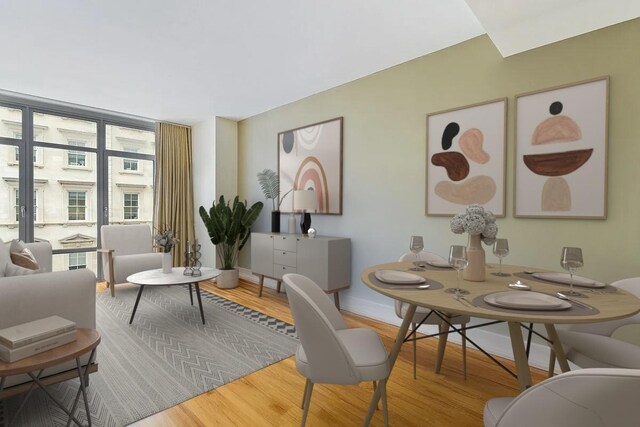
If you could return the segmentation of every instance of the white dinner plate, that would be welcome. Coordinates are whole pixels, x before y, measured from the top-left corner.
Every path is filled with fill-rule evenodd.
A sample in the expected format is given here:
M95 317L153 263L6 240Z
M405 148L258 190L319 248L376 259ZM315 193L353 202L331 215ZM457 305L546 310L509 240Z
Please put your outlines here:
M570 274L566 273L546 272L539 272L537 273L533 273L533 277L545 280L563 284L570 284ZM591 288L602 288L606 286L604 283L598 282L592 279L573 275L573 282L574 286L586 287Z
M441 257L437 256L433 256L425 260L425 262L429 265L442 268L451 268L451 266L448 261Z
M528 310L564 310L573 306L567 301L561 300L553 296L537 292L505 291L484 296L484 301L491 305L504 308Z
M417 275L401 271L393 270L379 270L375 272L375 277L379 280L385 283L394 284L418 284L427 282L425 278Z

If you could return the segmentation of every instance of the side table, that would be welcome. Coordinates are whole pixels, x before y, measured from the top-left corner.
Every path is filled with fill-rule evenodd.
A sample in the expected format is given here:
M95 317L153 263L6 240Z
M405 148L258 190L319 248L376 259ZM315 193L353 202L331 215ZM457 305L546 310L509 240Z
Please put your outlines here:
M21 374L28 374L33 382L13 417L6 425L8 427L17 417L37 385L42 390L70 417L67 425L72 421L80 426L81 424L74 414L78 404L80 395L82 393L89 426L91 426L91 420L86 391L86 385L88 380L89 368L94 361L96 348L100 342L100 335L95 329L78 328L76 341L52 349L47 351L12 363L0 362L0 393L3 389L6 377ZM45 369L64 363L75 358L77 372L80 383L71 411L67 409L58 399L47 390L46 385L42 383L41 377ZM80 357L89 352L91 353L83 373L80 364Z

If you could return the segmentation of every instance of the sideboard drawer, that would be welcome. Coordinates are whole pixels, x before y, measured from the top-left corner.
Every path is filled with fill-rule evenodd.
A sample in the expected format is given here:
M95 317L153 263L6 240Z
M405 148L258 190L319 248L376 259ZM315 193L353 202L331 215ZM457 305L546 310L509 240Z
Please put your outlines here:
M296 268L294 267L284 265L274 264L274 278L278 279L282 279L282 275L289 273L296 273Z
M296 235L274 235L273 249L278 250L292 252L296 252L296 243L297 245Z
M292 267L296 267L296 252L291 252L280 250L274 250L273 259L275 264L279 264L288 266Z

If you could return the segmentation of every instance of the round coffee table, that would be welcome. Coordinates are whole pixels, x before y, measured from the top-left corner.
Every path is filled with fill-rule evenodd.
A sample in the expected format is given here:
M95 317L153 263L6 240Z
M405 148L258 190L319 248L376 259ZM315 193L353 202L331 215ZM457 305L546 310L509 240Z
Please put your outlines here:
M131 275L127 277L127 282L140 286L130 320L129 324L132 324L143 290L145 286L168 286L188 284L190 293L191 305L193 305L192 285L195 285L196 293L202 321L205 325L205 321L200 292L199 282L212 279L216 277L222 272L218 269L202 267L200 276L189 276L183 274L185 268L179 267L174 267L170 273L163 273L161 269L148 270Z
M95 351L100 341L100 335L95 329L80 328L76 329L76 340L58 347L53 348L44 352L10 363L0 361L0 392L4 389L5 377L22 374L28 374L34 383L23 399L17 411L14 415L12 421L15 420L36 386L43 390L69 417L68 426L72 421L81 426L81 422L74 416L79 400L80 394L82 394L87 418L90 426L91 420L89 406L86 394L86 389L88 380L89 368L95 360ZM67 409L62 402L47 390L46 385L42 382L41 377L45 369L61 364L74 359L80 384L71 410ZM92 352L83 373L81 369L80 357L88 352ZM7 426L11 423L7 421Z

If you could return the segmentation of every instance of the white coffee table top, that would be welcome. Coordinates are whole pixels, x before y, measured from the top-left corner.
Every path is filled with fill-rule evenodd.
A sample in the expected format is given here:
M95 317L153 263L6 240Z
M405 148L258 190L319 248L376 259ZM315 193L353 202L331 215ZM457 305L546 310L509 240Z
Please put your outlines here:
M186 284L204 281L212 279L218 276L221 272L220 270L207 267L201 267L201 276L187 276L183 274L184 270L184 267L174 267L171 273L163 273L161 269L149 270L133 274L127 277L127 282L139 285L150 286L160 286Z

